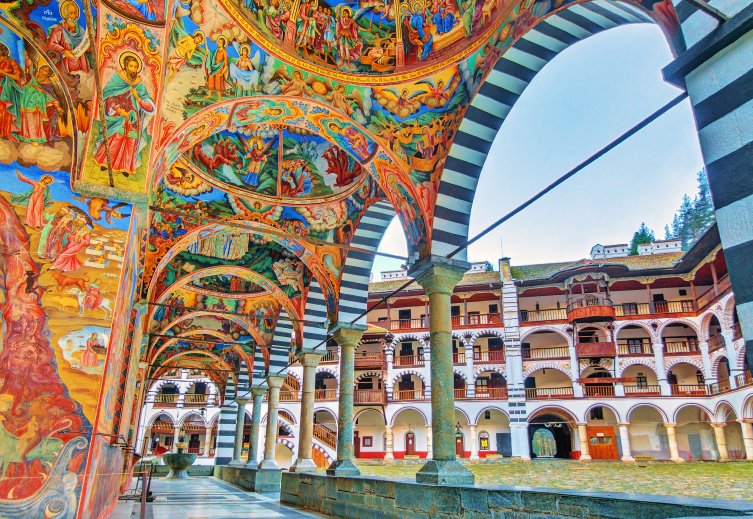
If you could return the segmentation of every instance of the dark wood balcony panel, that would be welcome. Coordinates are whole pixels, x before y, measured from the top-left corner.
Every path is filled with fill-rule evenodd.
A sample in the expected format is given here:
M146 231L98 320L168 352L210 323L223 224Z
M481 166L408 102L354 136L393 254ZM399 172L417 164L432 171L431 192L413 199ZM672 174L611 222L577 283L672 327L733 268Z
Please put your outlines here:
M507 399L508 395L507 387L496 388L480 387L476 387L475 394L475 398L482 399Z
M568 317L566 308L560 308L556 309L537 310L535 311L529 310L520 310L520 322L523 323L542 322L547 321L567 321Z
M709 388L705 385L679 385L674 384L670 385L671 391L672 396L705 396L709 394Z
M560 346L562 347L544 348L525 348L521 349L522 356L523 360L535 360L558 359L570 359L569 346Z
M661 396L661 390L659 385L624 385L625 395L628 396Z
M576 352L579 358L600 358L607 357L611 358L616 356L616 347L614 342L587 342L585 343L578 343L576 346Z
M384 390L354 390L354 405L382 405L386 403L386 396Z
M505 362L505 350L500 350L498 351L478 351L474 352L474 362L479 364L486 363L500 363Z
M547 399L570 398L574 398L574 391L572 387L563 387L561 388L531 388L525 389L526 399L532 400L535 399Z
M423 356L415 355L402 355L400 356L396 356L393 363L395 367L405 367L424 366L425 361Z

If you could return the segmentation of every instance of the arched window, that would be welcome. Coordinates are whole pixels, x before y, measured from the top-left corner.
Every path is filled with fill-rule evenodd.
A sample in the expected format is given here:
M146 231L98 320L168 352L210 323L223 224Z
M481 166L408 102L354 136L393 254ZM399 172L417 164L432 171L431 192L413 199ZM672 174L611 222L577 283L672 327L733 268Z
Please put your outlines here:
M482 451L489 451L490 449L489 435L487 432L483 431L479 433L479 449Z

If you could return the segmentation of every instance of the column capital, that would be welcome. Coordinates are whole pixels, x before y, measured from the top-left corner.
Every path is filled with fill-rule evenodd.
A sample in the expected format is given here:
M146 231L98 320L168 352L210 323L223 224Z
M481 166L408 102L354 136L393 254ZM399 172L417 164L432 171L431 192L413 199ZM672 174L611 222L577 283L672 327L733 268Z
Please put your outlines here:
M303 367L316 367L320 364L321 359L324 355L323 353L315 352L304 352L299 354L298 359Z
M587 422L576 422L577 426L582 427L580 426L585 427L588 425Z
M238 405L242 407L246 405L251 399L247 397L239 397L241 398L236 398L235 401Z
M277 376L269 375L267 378L267 383L269 387L269 389L276 388L280 388L287 377L285 376Z
M267 388L263 387L252 387L250 390L252 395L255 397L259 396L263 396L263 395L267 390Z
M618 427L627 427L631 424L627 423L617 423Z
M329 328L329 332L340 347L356 347L360 341L364 333L367 329L367 325L363 325L340 322L336 322Z
M427 295L440 294L451 295L456 285L463 277L466 272L471 268L471 264L464 261L449 259L439 256L431 255L424 258L410 268L408 273L415 278L416 282L423 287Z
M665 427L670 428L674 428L678 425L677 424L676 422L666 422L664 423Z
M744 418L746 419L737 419L736 421L742 424L753 424L753 419L749 418Z
M714 422L708 424L715 429L721 429L723 428L728 424L724 423L712 423Z

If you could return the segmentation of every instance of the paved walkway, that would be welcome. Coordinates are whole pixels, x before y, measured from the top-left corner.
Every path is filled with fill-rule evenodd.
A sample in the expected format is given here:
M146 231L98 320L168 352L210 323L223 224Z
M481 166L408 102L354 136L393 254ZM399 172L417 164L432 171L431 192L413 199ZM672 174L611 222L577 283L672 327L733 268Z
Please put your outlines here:
M151 489L155 498L152 503L147 503L146 519L265 519L270 518L303 519L328 517L279 504L279 494L269 493L260 494L249 492L214 477L196 477L189 480L167 480L156 478L152 480ZM132 501L119 501L109 519L140 519L140 503Z

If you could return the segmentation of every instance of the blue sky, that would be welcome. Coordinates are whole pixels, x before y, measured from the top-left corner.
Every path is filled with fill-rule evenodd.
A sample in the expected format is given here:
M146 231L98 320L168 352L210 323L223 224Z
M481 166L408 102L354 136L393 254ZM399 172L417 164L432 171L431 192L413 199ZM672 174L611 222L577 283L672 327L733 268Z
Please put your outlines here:
M660 70L674 58L661 31L654 24L629 25L606 31L568 48L542 69L518 101L497 135L480 178L470 222L471 237L614 139L680 93L678 89L664 82ZM469 261L496 260L503 254L511 257L513 265L572 260L587 257L593 244L627 243L644 220L660 240L686 192L692 197L696 191L696 173L704 166L690 103L685 101L472 246L469 251ZM408 254L401 229L396 220L389 227L379 250L400 255ZM373 271L376 280L380 271L400 268L400 261L377 257Z

